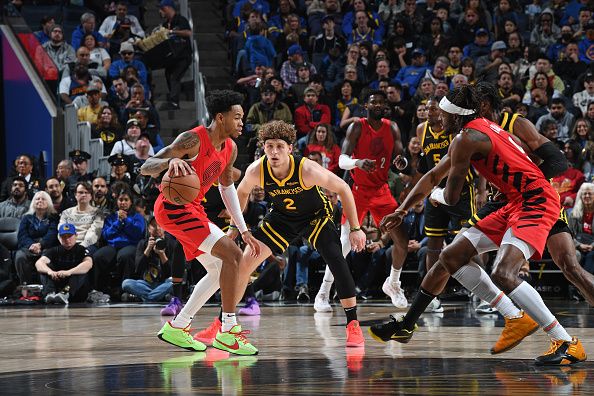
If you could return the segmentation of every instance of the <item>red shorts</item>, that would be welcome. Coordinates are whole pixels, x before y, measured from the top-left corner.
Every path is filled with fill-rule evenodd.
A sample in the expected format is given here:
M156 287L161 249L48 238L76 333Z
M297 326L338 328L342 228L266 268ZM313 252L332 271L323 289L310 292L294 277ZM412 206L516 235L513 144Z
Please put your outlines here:
M544 181L530 184L530 190L522 194L520 198L510 201L506 205L478 222L475 227L485 234L489 239L499 246L507 230L511 228L514 236L527 243L536 250L532 258L541 259L550 230L559 218L560 207L559 196L550 184Z
M388 184L383 185L377 189L372 189L368 187L360 187L355 184L352 188L355 203L359 222L361 224L367 213L370 212L377 227L385 216L392 213L398 208L398 204L392 195L389 188ZM342 224L347 220L344 214L343 214Z
M202 206L197 204L179 205L172 204L165 200L162 194L159 194L154 207L154 215L157 222L163 229L172 235L182 244L186 260L189 261L199 256L204 253L210 253L210 249L223 234L215 225L210 222ZM203 245L211 247L205 251L200 250L200 246ZM218 230L212 230L213 226Z

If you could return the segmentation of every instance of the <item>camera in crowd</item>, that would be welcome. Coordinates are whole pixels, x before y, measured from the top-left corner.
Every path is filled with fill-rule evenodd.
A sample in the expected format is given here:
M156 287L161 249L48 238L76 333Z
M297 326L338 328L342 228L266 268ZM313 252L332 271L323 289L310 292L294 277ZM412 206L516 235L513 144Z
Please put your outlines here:
M163 250L165 249L167 244L165 239L161 238L159 238L155 240L155 248L158 250Z

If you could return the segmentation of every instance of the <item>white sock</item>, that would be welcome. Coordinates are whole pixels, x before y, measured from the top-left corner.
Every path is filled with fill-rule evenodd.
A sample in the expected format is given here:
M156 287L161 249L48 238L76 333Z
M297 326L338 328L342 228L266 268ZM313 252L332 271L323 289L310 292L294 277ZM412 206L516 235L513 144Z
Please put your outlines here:
M222 315L222 327L221 331L223 332L227 332L232 329L235 325L237 325L236 317L235 313L227 313L223 312Z
M560 324L555 317L546 306L538 292L526 282L522 282L517 288L512 291L509 295L514 301L519 306L535 320L552 339L557 340L570 341L573 339Z
M329 295L334 279L334 277L328 266L326 266L325 269L324 277L319 290L318 294L324 293L327 297Z
M222 266L222 261L211 256L207 257L201 257L207 255L201 255L199 260L208 272L195 286L189 299L180 312L171 323L174 327L183 328L187 327L191 322L193 317L219 288L220 269Z
M491 280L487 273L479 266L476 263L472 262L461 267L456 273L452 274L452 277L459 281L462 285L481 299L485 301L493 301L498 297L501 292Z
M505 317L510 319L515 318L521 317L521 310L516 307L511 299L502 292L494 299L488 303L492 306L492 307L496 309Z
M393 267L391 267L391 271L389 277L389 282L393 284L399 283L400 275L402 271L402 269L396 269Z

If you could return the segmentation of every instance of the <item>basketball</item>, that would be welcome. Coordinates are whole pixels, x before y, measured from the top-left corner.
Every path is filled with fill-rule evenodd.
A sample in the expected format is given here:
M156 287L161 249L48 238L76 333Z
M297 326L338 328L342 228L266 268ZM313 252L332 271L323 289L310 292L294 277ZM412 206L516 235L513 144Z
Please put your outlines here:
M185 205L195 200L199 193L200 187L200 181L197 175L193 173L183 176L179 176L169 177L168 171L163 177L161 183L161 191L165 198L171 203L179 205Z

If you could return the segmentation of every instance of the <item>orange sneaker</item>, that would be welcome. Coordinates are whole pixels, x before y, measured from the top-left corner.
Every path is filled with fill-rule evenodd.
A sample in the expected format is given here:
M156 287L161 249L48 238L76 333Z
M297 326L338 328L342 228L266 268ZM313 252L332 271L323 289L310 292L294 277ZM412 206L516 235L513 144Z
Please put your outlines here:
M538 330L539 326L527 313L523 312L521 317L511 319L505 318L505 326L499 338L495 344L491 349L491 354L497 354L502 353L511 349L518 345L523 339Z
M586 360L587 356L581 342L575 337L573 337L572 341L552 340L550 348L545 354L536 358L534 363L537 365L545 365L566 366L582 362Z
M198 341L211 346L216 336L222 325L221 321L217 317L207 328L194 334L193 338Z
M358 320L353 320L347 325L346 330L347 335L346 346L349 347L360 347L364 346L365 341Z

